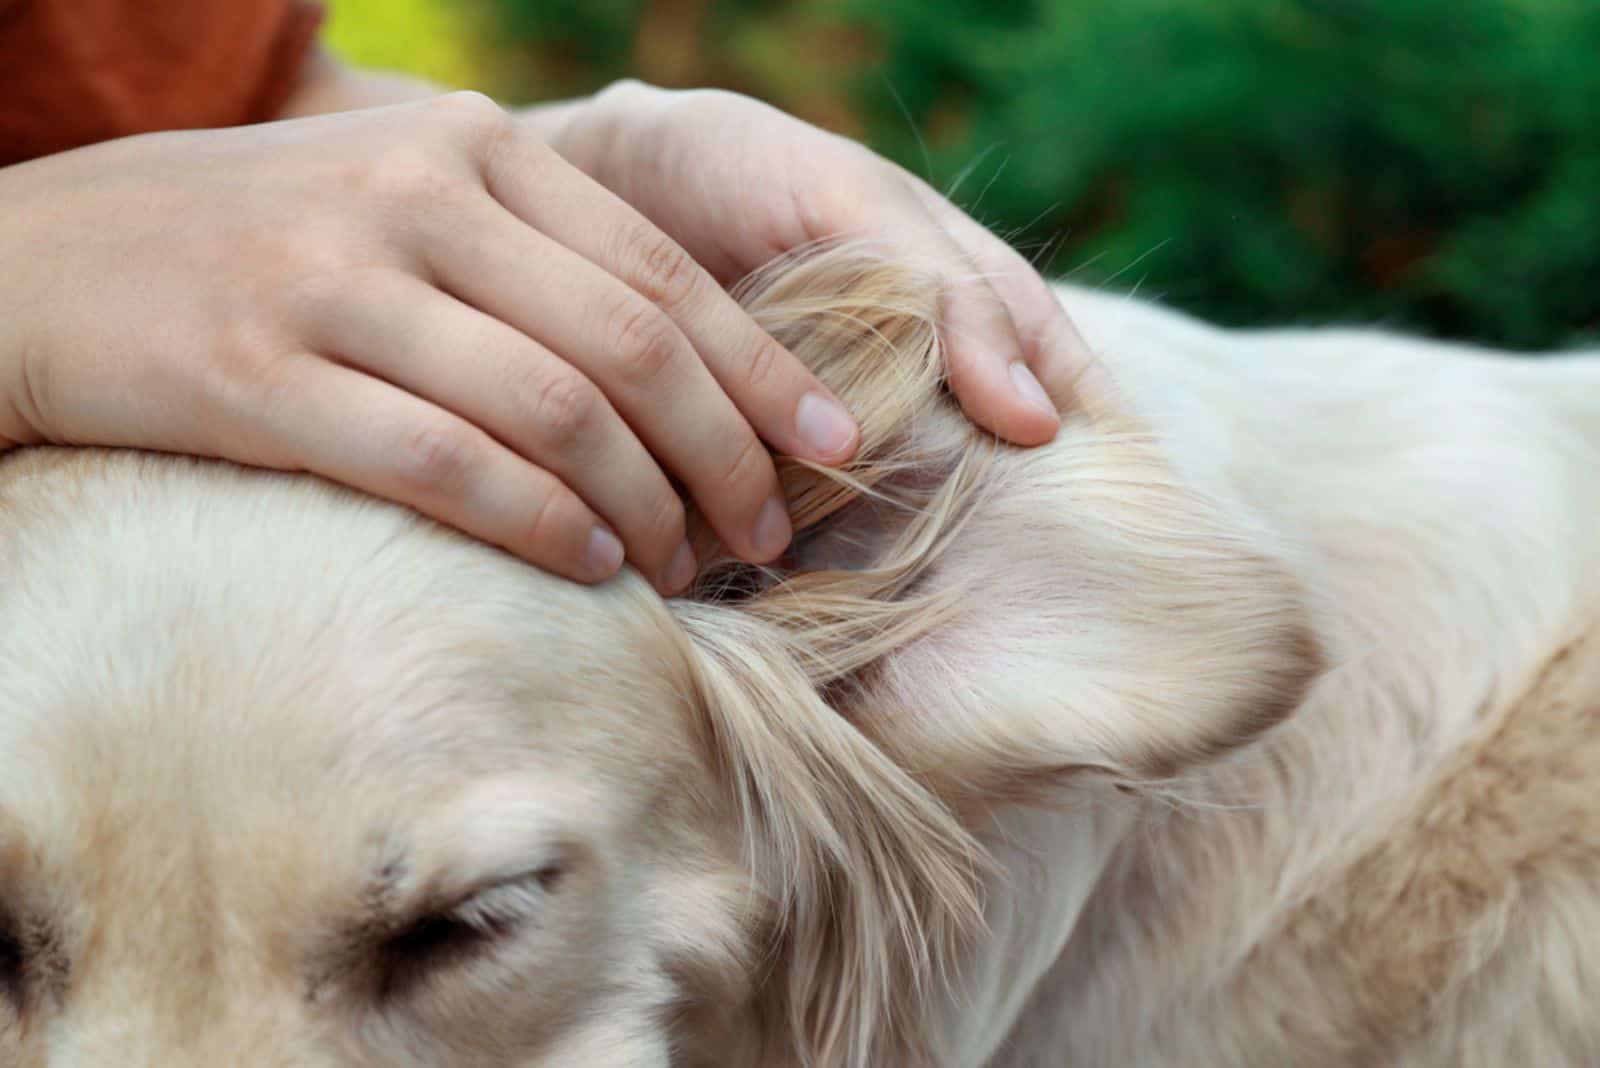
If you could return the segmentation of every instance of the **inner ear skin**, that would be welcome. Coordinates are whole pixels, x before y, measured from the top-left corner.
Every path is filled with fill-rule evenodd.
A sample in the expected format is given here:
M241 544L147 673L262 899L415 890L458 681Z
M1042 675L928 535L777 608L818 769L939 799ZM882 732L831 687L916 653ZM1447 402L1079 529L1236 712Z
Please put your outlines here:
M59 998L64 990L69 971L68 961L61 939L53 927L37 919L0 905L0 999L9 1004L14 1012L21 1014L37 1008L42 1001Z
M1007 561L963 561L977 573L991 576L971 591L968 615L919 644L889 656L854 687L855 718L906 766L940 782L947 796L1025 802L1068 781L1091 778L1132 784L1163 780L1247 744L1294 712L1325 667L1321 647L1309 621L1298 586L1269 560L1220 560L1217 575L1195 574L1196 588L1186 588L1175 576L1170 595L1124 605L1076 603L1066 560L1054 595L1048 587L1007 598ZM1230 589L1219 608L1186 607L1190 594L1201 603L1212 581ZM1077 566L1093 570L1092 550ZM1053 595L1060 602L1055 613L1046 604ZM1234 621L1235 601L1246 622Z

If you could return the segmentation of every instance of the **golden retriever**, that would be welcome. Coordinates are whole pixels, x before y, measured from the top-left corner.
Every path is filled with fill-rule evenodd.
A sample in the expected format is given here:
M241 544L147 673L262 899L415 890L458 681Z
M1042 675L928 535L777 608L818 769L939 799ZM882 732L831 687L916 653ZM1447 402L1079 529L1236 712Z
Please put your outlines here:
M1513 359L1363 331L1229 333L1132 300L1063 287L1060 294L1102 361L1052 446L1002 448L965 422L940 389L936 286L915 268L842 247L775 265L741 292L756 315L846 398L864 422L864 454L842 478L796 466L784 474L802 534L781 568L741 567L699 533L704 570L690 596L667 603L631 572L598 589L559 581L404 511L310 479L136 453L27 449L0 462L0 1059L15 1068L798 1066L1580 1065L1600 1060L1600 359Z

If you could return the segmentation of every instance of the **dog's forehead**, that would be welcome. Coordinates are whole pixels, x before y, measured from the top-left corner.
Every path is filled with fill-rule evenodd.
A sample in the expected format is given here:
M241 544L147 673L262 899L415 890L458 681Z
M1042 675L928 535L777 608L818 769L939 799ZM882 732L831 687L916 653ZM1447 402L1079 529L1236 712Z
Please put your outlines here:
M87 473L70 468L61 487L7 485L0 506L11 515L0 571L0 754L30 754L25 771L0 781L0 808L49 825L113 810L172 820L212 805L216 818L273 825L319 819L359 836L427 811L460 786L501 775L546 773L552 798L576 805L573 772L598 780L660 746L671 722L670 647L652 639L647 602L625 584L596 592L565 583L394 510L318 486L178 462L111 459Z

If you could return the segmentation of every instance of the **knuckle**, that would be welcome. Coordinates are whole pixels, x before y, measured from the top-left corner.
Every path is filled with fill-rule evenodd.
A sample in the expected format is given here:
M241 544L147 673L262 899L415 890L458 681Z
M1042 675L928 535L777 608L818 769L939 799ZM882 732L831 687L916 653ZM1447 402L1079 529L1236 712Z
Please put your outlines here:
M563 517L570 510L562 507L563 489L552 486L537 496L523 527L524 544L532 556L553 562L552 548L564 543Z
M248 394L251 401L269 410L296 403L296 395L306 387L298 373L294 361L282 355L272 355L246 338L236 338L226 348L235 358L215 364L210 395L221 397Z
M486 94L473 90L459 90L440 95L431 101L432 108L447 122L467 131L489 131L498 128L507 117L507 112Z
M620 98L624 99L637 98L648 93L661 91L637 78L625 76L612 82L596 94L596 98L610 100Z
M654 304L667 308L678 306L691 298L697 290L700 273L699 267L682 247L649 224L639 224L624 235L622 262L626 264L632 286Z
M730 458L720 473L716 484L726 486L741 486L765 481L764 476L771 464L770 457L765 448L753 432L746 431L730 449Z
M569 451L575 448L598 417L601 409L601 395L592 384L575 372L563 372L546 378L532 387L531 412L533 423L546 446L561 451Z
M750 99L738 93L728 90L711 87L695 87L683 90L677 94L677 98L685 103L706 106L715 106L726 109L741 106L748 106Z
M337 319L355 305L364 292L374 287L378 281L375 272L356 267L342 256L326 250L316 254L309 260L300 258L290 279L283 284L281 295L282 306L289 321L310 330Z
M683 502L669 489L663 489L658 498L654 501L639 533L646 543L671 553L685 537L687 530L687 517Z
M463 139L481 161L491 161L499 146L513 131L515 124L509 112L483 93L474 91L459 91L439 98L439 111L450 130Z
M306 363L275 335L261 329L259 324L241 321L230 324L217 338L214 351L217 358L206 362L197 378L181 389L207 409L225 414L226 419L256 426L261 414L292 410L302 406L307 385Z
M453 496L465 491L478 459L479 445L473 434L465 428L441 422L427 424L408 433L402 438L396 460L397 473L405 487L432 496Z
M785 372L795 363L794 359L776 340L764 336L751 354L745 368L744 376L749 388L758 395L764 395L775 388L786 377Z
M420 146L394 147L377 154L371 159L362 176L363 191L377 204L412 209L423 209L436 205L448 196L461 180L457 169L449 165L444 154L428 150Z
M609 343L625 382L636 387L646 387L656 383L673 364L678 353L677 329L668 316L653 305L643 301L628 301L612 315Z

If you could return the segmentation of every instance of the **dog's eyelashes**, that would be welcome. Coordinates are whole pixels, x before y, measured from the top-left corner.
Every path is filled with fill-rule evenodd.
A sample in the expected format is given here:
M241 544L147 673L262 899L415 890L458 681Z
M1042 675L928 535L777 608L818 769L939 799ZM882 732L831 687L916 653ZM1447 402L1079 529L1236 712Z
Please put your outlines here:
M379 993L384 999L401 996L429 975L444 968L464 963L488 949L491 935L447 915L424 917L390 938L381 948L382 965Z
M381 978L378 992L382 998L399 997L431 976L491 955L497 947L531 921L544 903L544 899L558 888L565 874L559 866L550 865L517 879L491 886L443 911L423 915L402 927L384 941L380 949Z

